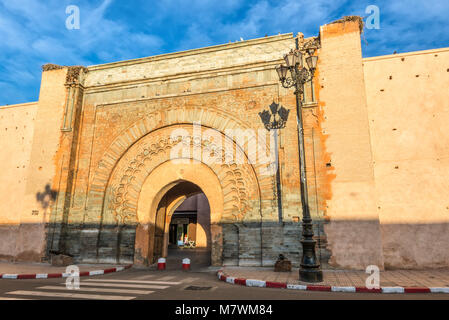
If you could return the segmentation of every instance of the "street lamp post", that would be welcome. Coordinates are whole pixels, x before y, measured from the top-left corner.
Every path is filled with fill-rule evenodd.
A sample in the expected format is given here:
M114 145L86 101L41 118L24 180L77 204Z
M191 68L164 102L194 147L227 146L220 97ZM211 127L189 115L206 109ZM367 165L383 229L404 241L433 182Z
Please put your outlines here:
M312 80L316 69L318 57L314 54L319 45L317 39L313 41L308 42L300 49L297 42L296 49L285 55L284 58L286 65L281 65L276 68L280 81L284 88L295 88L298 135L299 162L300 168L300 189L303 215L302 222L303 223L301 240L303 252L299 273L300 280L307 282L323 282L323 275L319 263L317 260L315 250L316 242L313 238L313 226L309 208L308 199L304 140L302 110L304 91L304 84ZM306 65L303 64L305 59Z

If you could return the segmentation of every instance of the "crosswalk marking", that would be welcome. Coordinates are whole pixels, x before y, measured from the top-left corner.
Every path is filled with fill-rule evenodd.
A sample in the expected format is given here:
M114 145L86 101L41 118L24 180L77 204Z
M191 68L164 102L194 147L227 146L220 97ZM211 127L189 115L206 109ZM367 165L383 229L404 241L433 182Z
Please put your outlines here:
M78 299L85 299L108 300L131 300L137 297L129 296L105 295L101 295L83 294L79 293L59 292L32 291L20 290L16 291L9 292L6 294L19 295L31 296L48 297L73 298Z
M92 286L109 287L130 288L152 289L165 289L169 287L170 286L151 285L135 284L131 284L111 283L105 283L89 282L85 281L80 283L80 287L85 286Z
M172 286L177 285L191 283L198 280L198 278L167 275L147 274L139 277L125 280L126 279L81 279L80 285L80 289L76 290L68 290L65 286L65 282L55 285L47 285L33 288L32 290L19 290L7 292L3 296L0 296L0 300L33 300L38 298L49 299L53 298L70 299L118 300L130 300L134 299L138 296L142 296L155 293L157 289L166 289ZM147 279L155 279L153 280L145 280Z
M85 288L81 286L80 285L80 289L77 289L73 291L76 292L82 291L89 292L96 292L115 293L128 294L143 295L147 295L152 293L155 291L141 290L117 289L111 288ZM36 289L53 290L67 290L65 287L61 286L42 286L44 287L39 287Z
M159 281L154 281L134 280L121 280L103 279L90 279L83 281L83 283L91 281L98 282L108 282L127 283L134 283L149 284L153 284L172 285L178 285L182 283L183 282L179 282Z

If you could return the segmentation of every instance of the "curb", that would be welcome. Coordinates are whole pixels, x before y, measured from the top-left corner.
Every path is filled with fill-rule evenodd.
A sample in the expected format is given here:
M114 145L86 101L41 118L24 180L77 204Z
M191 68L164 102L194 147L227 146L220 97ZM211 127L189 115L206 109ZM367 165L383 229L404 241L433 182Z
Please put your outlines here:
M252 287L281 288L294 290L313 291L340 292L363 293L436 293L449 293L449 287L385 287L370 289L366 287L358 287L350 286L344 287L320 285L300 285L266 281L250 279L246 279L230 277L224 274L220 269L217 274L219 280L229 283Z
M49 273L47 274L0 274L0 279L37 279L58 278L63 278L75 275L72 273ZM80 272L78 276L90 276L101 275L109 273L119 272L132 267L132 263L131 265L127 265L122 267L118 267L100 270L88 271Z

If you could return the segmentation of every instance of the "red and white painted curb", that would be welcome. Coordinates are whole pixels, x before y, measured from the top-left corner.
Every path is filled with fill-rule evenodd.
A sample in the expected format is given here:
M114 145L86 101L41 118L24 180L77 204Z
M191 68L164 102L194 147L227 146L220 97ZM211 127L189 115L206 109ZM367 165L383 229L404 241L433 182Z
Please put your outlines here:
M217 273L219 280L233 284L237 284L250 287L284 288L287 289L309 291L347 292L372 293L449 293L449 287L383 287L376 289L370 289L366 287L345 286L343 287L337 286L315 285L300 285L266 281L259 280L230 277L226 275L220 270Z
M0 279L37 279L58 278L63 278L68 277L74 275L71 273L49 273L47 274L0 274ZM126 265L126 266L110 268L108 269L89 271L80 272L78 276L90 276L101 275L110 273L119 272L132 267L132 265Z

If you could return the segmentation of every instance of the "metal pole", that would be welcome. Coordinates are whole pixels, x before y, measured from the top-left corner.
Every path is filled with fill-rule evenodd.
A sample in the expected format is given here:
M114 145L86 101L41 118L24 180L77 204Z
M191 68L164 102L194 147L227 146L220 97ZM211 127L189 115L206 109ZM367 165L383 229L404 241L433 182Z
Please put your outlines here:
M299 272L300 280L307 282L323 282L323 275L319 263L316 258L315 248L316 242L313 238L314 235L312 221L310 214L308 200L305 154L302 111L302 99L301 95L304 91L304 85L298 81L296 81L295 95L296 97L296 107L298 135L299 160L300 172L300 187L303 216L302 221L302 234L303 238L301 240L303 252ZM296 75L300 73L297 66L295 66Z

